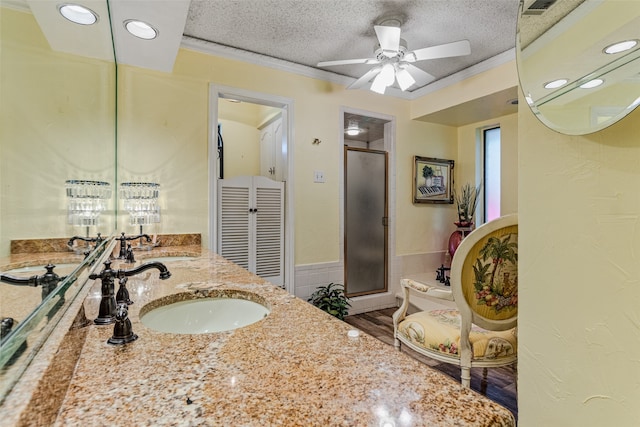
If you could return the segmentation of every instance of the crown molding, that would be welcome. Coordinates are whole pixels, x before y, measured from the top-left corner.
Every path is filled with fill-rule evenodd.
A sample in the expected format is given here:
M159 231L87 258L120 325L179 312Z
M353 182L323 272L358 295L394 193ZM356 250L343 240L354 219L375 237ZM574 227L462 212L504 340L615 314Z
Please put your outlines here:
M341 85L348 86L357 79L335 73L267 56L259 53L247 51L183 35L181 46L183 48L228 59L241 61L311 78L322 80ZM458 83L473 76L489 70L515 59L515 48L511 49L461 71L412 91L402 91L396 88L388 88L384 96L391 96L408 100L413 100Z
M31 13L31 11L27 3L23 0L4 0L0 1L0 6L19 11Z
M411 99L417 99L426 95L437 91L461 82L469 78L487 71L509 62L516 60L515 47L497 55L454 74L438 80L425 86L411 92Z

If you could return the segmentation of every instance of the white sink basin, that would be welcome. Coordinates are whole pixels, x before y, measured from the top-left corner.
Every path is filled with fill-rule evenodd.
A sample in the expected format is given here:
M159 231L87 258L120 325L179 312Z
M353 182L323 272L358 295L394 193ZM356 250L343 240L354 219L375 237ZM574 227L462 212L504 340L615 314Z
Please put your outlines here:
M145 326L160 332L180 334L198 334L229 331L252 324L266 317L270 311L263 305L249 300L237 298L201 298L177 302L159 307L148 312L141 317L141 321Z

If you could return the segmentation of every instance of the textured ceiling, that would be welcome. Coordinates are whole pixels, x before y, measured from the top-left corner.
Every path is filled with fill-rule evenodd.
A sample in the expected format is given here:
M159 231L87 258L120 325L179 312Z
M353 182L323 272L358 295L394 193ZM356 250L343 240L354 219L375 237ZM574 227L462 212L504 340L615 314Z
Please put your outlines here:
M422 61L414 64L439 79L452 75L514 48L519 0L410 0L406 1L380 0L191 0L184 32L186 36L315 68L319 61L372 57L377 41L373 26L390 17L399 18L402 38L406 40L410 50L466 39L471 42L471 55ZM323 70L358 79L372 67L358 64L334 66ZM414 86L411 91L419 88Z

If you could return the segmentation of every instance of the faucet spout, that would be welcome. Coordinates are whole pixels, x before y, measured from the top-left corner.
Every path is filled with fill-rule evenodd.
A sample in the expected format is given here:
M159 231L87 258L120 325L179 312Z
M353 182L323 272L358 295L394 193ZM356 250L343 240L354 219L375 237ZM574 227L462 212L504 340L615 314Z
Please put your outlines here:
M153 268L158 269L160 273L158 277L162 280L165 280L171 277L171 273L163 263L154 261L142 264L135 268L128 270L123 270L125 269L118 270L119 277L128 277L133 276L145 271Z

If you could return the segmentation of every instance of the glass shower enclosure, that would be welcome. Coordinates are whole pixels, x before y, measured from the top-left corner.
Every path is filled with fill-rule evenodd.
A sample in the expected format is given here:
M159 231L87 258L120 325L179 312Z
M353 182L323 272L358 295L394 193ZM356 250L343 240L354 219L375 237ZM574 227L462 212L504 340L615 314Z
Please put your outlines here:
M387 291L388 225L388 171L388 158L386 152L345 146L345 221L344 244L345 276L345 294L350 297L383 292Z

